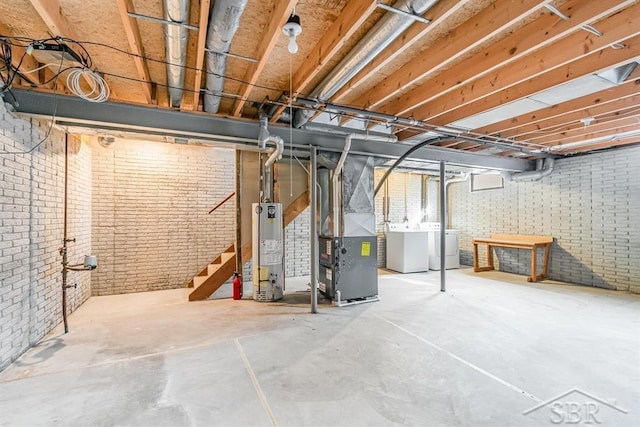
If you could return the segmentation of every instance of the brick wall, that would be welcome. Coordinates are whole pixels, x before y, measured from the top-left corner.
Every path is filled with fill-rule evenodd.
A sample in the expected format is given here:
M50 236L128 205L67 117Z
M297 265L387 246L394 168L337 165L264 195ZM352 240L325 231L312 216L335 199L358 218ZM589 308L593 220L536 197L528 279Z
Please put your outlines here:
M63 240L64 162L64 133L53 129L46 141L29 154L0 154L0 231L0 369L4 368L61 322L61 258L58 252ZM69 155L68 237L77 239L75 243L69 243L69 260L73 263L82 262L83 255L91 253L90 219L91 215L91 189L90 150L88 145L70 137ZM49 133L49 123L15 118L7 113L3 103L0 107L0 152L23 152L33 148ZM70 272L68 284L77 284L77 288L68 290L70 312L74 310L90 296L90 272Z
M558 160L553 173L537 182L506 182L504 189L469 193L468 184L454 184L450 187L449 200L451 227L460 230L461 242L461 263L472 265L472 238L497 233L552 235L556 240L552 247L550 267L550 279L612 289L640 292L640 222L637 218L640 207L640 146L573 158ZM522 274L529 274L530 252L499 248L496 254L501 270Z
M392 172L387 179L389 184L389 222L394 223L402 223L406 217L411 225L420 222L422 214L421 207L421 199L422 195L421 190L422 175L400 172L401 173ZM375 199L376 227L378 238L378 267L386 267L386 241L384 225L383 205L384 193L384 187L382 187L377 195ZM374 175L376 186L386 171L383 169L376 169ZM406 201L406 212L405 209L405 199Z
M94 187L93 191L93 239L94 251L99 258L100 268L92 277L92 295L104 295L184 287L193 276L235 241L235 200L231 199L212 214L208 214L209 210L235 190L234 150L205 147L119 139L114 143L106 147L92 141Z
M285 228L285 277L291 277L308 276L310 273L310 226L309 222L310 218L310 209L306 208L298 217Z

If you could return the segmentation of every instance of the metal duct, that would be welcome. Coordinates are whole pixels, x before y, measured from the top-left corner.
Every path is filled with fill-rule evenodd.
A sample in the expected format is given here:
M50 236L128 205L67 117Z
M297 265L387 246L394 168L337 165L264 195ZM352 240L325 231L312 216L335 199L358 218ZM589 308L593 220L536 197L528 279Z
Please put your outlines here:
M343 172L342 201L341 236L349 237L376 236L375 214L374 175L375 160L372 156L350 155L345 163Z
M188 30L183 26L177 25L165 24L165 33L166 59L168 63L167 68L167 81L170 103L172 107L180 107L183 92L186 60L186 47L188 35ZM165 19L172 22L188 24L189 16L189 0L164 0Z
M352 139L358 139L393 143L397 141L397 137L393 136L388 137L384 137L369 135L354 134L346 135L344 148L333 172L332 179L332 200L333 206L332 210L333 226L333 237L346 236L345 231L349 223L346 209L341 212L339 202L340 198L339 183L339 178L348 155L351 145ZM352 188L351 194L342 194L343 200L346 206L351 203L352 194L358 186L358 183L365 167L363 165L358 176L354 179L355 173L353 170L348 180L343 178L343 189ZM359 227L354 227L358 229L357 233L362 233L361 228L367 231L370 221L366 221ZM350 236L371 235L370 234L349 234ZM357 208L350 213L360 213ZM365 220L371 219L369 215L365 215ZM370 188L373 190L373 183ZM339 230L342 225L342 232ZM373 165L370 170L373 171ZM371 199L373 201L373 192ZM354 200L359 199L356 196ZM364 188L368 188L367 184Z
M212 113L218 112L224 85L224 78L226 71L226 61L227 57L222 53L228 53L231 45L231 41L239 26L241 16L247 3L247 0L216 0L212 9L207 36L206 45L207 49L206 60L206 68L207 72L206 83L206 92L204 96L204 111Z
M555 158L546 158L544 159L538 159L537 163L537 167L535 171L532 171L513 173L502 174L507 180L511 180L515 182L536 181L541 179L549 175L553 172L554 168Z
M374 58L409 27L415 22L411 19L393 12L388 12L380 20L350 52L340 62L311 93L311 97L323 102L328 100ZM399 0L392 6L397 9L419 15L423 14L438 1L436 0ZM310 119L315 112L306 110L298 110L294 118L294 126L298 128L303 125Z

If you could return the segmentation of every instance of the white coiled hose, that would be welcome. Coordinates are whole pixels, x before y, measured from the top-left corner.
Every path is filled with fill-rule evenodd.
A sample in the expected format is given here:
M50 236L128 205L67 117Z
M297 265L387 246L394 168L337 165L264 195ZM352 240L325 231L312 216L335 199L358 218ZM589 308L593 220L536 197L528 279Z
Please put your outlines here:
M110 90L108 84L100 74L91 70L82 68L74 68L67 74L67 88L76 95L88 101L100 103L108 100L110 94ZM89 81L90 91L85 91L79 81L84 78Z

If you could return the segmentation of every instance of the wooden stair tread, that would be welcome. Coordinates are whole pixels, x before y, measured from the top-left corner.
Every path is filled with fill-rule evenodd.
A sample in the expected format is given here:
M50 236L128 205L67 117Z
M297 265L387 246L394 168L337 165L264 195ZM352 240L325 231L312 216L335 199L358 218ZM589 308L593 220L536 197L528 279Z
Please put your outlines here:
M188 287L195 287L189 296L189 301L203 300L208 298L217 290L232 276L235 271L236 265L236 258L235 245L232 244L215 259L203 269L189 282ZM307 190L297 198L284 210L283 217L284 226L289 225L309 204L309 194ZM252 254L252 244L251 241L242 245L242 260L243 264L251 260Z

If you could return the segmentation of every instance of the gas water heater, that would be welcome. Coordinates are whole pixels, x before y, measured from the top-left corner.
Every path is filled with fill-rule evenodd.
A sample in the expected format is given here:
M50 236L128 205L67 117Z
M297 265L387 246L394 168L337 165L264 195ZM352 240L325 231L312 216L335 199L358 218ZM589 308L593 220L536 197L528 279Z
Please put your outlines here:
M253 297L255 301L275 301L283 298L284 284L284 258L282 205L278 203L254 203L252 207L253 211L252 217L253 277Z

